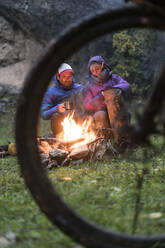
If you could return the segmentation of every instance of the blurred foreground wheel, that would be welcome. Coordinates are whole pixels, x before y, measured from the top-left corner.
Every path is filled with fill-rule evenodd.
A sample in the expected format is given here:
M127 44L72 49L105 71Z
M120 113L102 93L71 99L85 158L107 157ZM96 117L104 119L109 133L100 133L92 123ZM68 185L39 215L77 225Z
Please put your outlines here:
M143 5L137 7L133 7L125 9L112 11L111 10L98 14L93 17L84 19L81 23L72 26L66 31L62 33L58 39L51 41L45 53L33 67L26 78L23 90L19 100L16 118L16 139L19 162L21 166L21 170L27 186L40 208L53 223L59 227L62 231L73 239L86 247L99 248L140 248L165 247L165 235L160 235L147 237L143 236L132 236L106 230L90 222L77 214L63 201L55 190L44 169L41 164L40 157L39 157L36 138L37 134L37 127L42 99L50 80L61 63L84 45L98 37L112 32L130 28L144 28L165 29L165 16L157 9Z

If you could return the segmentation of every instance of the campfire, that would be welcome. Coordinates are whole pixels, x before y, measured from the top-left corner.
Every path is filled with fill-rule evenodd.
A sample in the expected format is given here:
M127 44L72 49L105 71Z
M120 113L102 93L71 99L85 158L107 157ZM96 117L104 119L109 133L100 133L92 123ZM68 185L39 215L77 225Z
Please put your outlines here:
M63 128L63 132L60 133L58 137L58 139L62 141L63 142L68 143L68 144L73 142L74 144L70 146L70 149L77 148L83 145L85 145L95 140L96 139L96 135L92 129L90 128L92 123L92 119L85 120L82 124L77 124L73 117L74 113L72 114L68 114L68 115L64 120L62 124Z
M82 162L89 159L101 160L108 148L115 153L114 149L111 145L110 141L108 141L103 137L99 137L96 133L92 128L92 118L87 119L81 123L76 123L73 117L73 113L67 115L64 120L62 124L64 130L55 138L52 137L38 138L38 146L42 162L46 167L50 169L54 167L67 165L71 163L74 164Z

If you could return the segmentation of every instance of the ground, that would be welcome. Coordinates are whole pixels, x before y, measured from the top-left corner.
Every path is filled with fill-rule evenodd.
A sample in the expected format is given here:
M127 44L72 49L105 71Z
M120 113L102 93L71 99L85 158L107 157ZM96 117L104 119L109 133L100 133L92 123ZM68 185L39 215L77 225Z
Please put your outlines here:
M157 154L157 150L141 147L132 151L132 156L120 155L114 159L113 154L106 154L103 161L88 161L82 164L56 168L48 171L48 174L62 198L79 213L90 220L106 228L117 231L129 234L133 233L147 235L164 233L165 227L165 186L164 182L165 168L165 154L161 153ZM50 222L40 210L31 196L20 174L19 165L16 157L12 156L0 159L0 238L5 236L8 232L13 232L16 236L16 240L12 247L23 248L32 248L38 246L43 247L72 248L77 248L77 244L61 232L57 227L53 226ZM1 144L5 144L9 141L14 141L14 126L15 106L10 106L0 120L0 140ZM156 148L160 151L163 143L159 137L153 136L152 141ZM47 122L41 121L40 126L40 131L42 134L49 131ZM150 158L146 161L146 154Z

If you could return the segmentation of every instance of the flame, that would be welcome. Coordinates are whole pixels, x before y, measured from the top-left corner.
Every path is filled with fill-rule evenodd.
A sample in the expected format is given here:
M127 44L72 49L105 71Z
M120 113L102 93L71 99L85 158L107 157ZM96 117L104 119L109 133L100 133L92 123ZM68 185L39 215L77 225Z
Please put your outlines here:
M74 113L67 115L62 123L63 128L63 132L61 133L60 134L58 138L63 141L66 142L75 141L80 139L84 140L82 141L77 143L72 146L72 148L75 148L81 145L83 145L91 142L96 139L96 136L94 132L90 129L92 120L92 118L89 119L84 121L82 124L77 124L73 117Z

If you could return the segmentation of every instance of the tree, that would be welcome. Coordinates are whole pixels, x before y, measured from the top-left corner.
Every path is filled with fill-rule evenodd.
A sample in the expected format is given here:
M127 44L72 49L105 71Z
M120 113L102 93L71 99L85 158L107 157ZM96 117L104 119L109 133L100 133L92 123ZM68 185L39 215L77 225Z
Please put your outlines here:
M156 33L152 32L149 30L144 30L140 29L134 30L125 30L117 33L113 35L113 45L114 51L113 55L111 59L111 64L114 68L113 72L118 74L131 83L133 93L137 95L144 94L147 92L151 84L154 72L153 69L153 60L154 54L153 49L156 39Z

